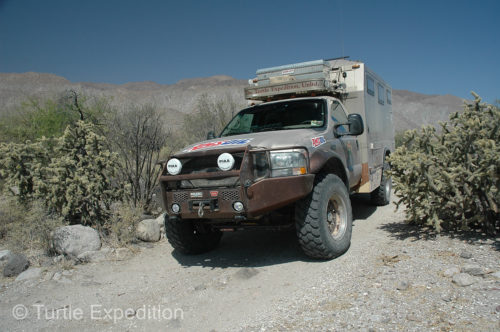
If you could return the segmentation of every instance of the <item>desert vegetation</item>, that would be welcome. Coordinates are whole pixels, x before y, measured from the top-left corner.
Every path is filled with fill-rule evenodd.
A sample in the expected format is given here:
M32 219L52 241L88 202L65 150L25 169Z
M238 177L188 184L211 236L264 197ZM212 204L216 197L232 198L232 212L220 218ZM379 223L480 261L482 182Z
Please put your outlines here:
M500 214L499 207L500 199L500 109L496 106L485 104L477 94L473 93L474 101L470 104L465 104L463 112L458 112L451 115L449 121L440 123L440 130L430 126L423 127L420 131L412 130L405 132L395 152L390 158L392 168L390 174L394 181L395 194L399 197L398 206L405 206L408 223L424 226L429 226L436 231L447 230L468 230L472 228L479 228L491 235L498 233Z
M182 146L205 138L210 131L220 132L225 124L240 107L229 95L216 100L205 94L199 97L195 111L185 116L183 126L174 131L164 119L164 115L153 104L131 105L123 109L114 108L106 99L87 98L71 90L56 98L48 100L29 99L20 105L17 112L3 116L0 126L0 183L3 194L0 206L0 240L21 250L49 249L47 238L53 228L66 224L80 224L93 227L110 240L123 245L134 240L134 227L142 214L153 214L161 211L156 193L162 160L167 159L168 155Z

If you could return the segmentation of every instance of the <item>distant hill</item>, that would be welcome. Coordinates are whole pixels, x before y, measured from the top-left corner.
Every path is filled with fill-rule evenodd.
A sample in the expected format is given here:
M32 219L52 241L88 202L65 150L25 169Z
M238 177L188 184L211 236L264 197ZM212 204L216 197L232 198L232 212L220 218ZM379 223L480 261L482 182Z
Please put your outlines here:
M243 89L248 82L223 75L204 78L185 79L173 84L169 85L152 82L133 82L120 85L103 83L90 83L86 82L74 83L62 77L51 74L27 72L29 73L0 73L0 115L13 110L29 97L52 98L62 94L67 90L72 89L84 95L110 98L112 104L122 108L132 104L154 103L165 114L168 121L175 126L181 123L183 114L192 112L195 108L198 97L205 93L215 98L228 95L245 107ZM463 99L450 95L428 95L402 90L393 90L393 111L395 126L397 131L419 127L424 124L433 124L437 125L438 121L446 121L450 113L462 109Z

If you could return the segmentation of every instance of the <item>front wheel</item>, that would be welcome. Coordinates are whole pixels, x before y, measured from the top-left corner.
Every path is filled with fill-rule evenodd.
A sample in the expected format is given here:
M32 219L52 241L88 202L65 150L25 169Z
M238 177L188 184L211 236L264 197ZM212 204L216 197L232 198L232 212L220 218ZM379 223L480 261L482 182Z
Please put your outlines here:
M206 227L196 227L194 220L184 220L176 218L171 218L167 215L165 215L165 231L167 239L173 248L185 254L200 254L211 250L217 247L222 236L222 232L218 230L213 230Z
M322 175L317 175L317 177L312 193L302 200L296 206L296 214L295 214L297 234L299 242L304 252L312 258L327 259L338 257L347 251L350 245L352 230L352 210L348 191L342 180L337 176L332 174Z

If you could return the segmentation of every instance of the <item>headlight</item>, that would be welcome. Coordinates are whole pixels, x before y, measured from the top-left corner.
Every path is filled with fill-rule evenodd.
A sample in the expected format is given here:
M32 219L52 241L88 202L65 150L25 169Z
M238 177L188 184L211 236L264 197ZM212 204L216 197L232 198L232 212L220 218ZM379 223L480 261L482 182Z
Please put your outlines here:
M182 169L182 164L179 159L174 158L172 159L170 159L167 163L167 170L170 175L179 175Z
M292 150L286 150L272 151L270 152L271 168L271 177L280 177L307 174L307 151L302 149L294 149Z

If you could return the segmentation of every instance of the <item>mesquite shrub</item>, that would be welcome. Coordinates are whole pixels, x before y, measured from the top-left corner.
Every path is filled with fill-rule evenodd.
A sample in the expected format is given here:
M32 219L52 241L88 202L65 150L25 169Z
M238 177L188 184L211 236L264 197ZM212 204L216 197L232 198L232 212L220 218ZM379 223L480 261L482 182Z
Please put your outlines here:
M472 226L481 226L488 234L495 234L499 228L500 176L500 110L496 107L483 103L477 94L472 93L476 100L471 104L465 104L463 112L452 113L448 122L440 123L442 129L439 133L434 127L423 127L420 131L412 130L405 133L402 144L390 157L391 168L389 172L394 182L395 193L399 198L398 207L403 204L406 208L407 220L411 223L431 226L439 233L442 228L450 230L468 230Z

